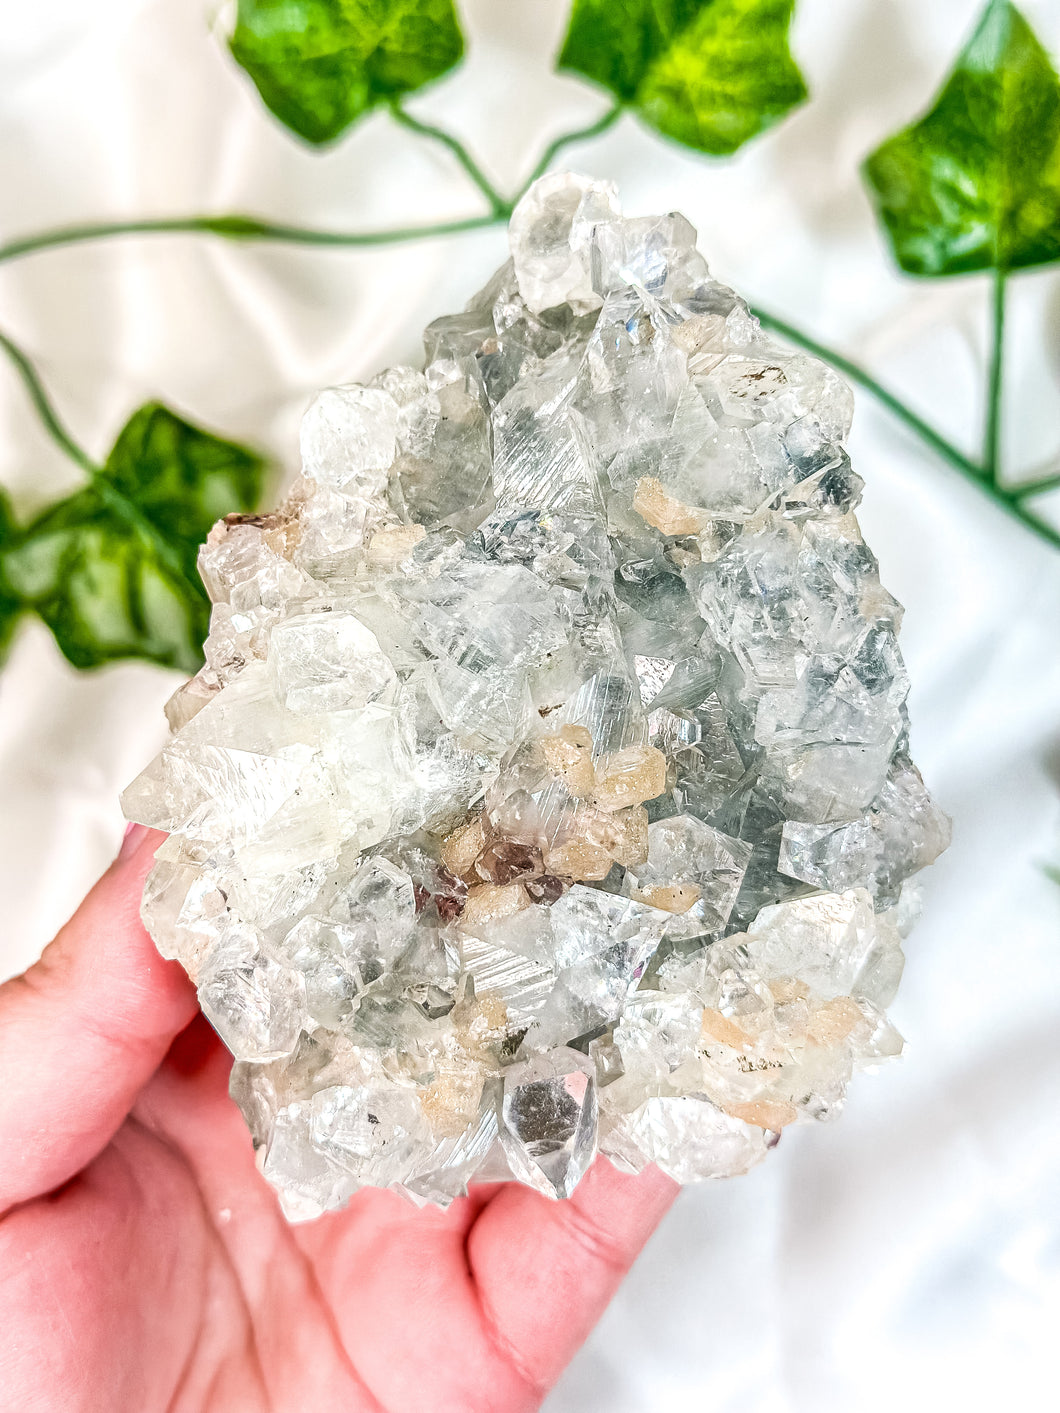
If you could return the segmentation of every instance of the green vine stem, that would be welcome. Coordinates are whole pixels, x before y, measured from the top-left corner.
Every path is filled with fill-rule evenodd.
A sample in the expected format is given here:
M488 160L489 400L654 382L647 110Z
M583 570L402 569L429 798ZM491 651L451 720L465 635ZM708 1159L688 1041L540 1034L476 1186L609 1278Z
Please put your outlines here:
M1007 489L1008 493L1013 499L1020 500L1048 492L1053 490L1060 489L1060 473L1054 473L1015 485Z
M546 147L535 167L521 189L520 196L535 181L545 173L557 155L567 147L581 141L588 141L600 135L613 126L622 113L622 105L616 103L600 117L587 126L562 134Z
M91 476L96 476L101 468L67 431L54 408L37 371L27 354L6 335L0 332L0 346L7 355L19 374L32 404L48 434L65 455Z
M813 339L795 326L761 308L752 307L751 311L764 327L829 363L853 382L861 386L945 460L963 474L980 481L983 473L980 467L915 412L896 395L880 384L868 371L852 360Z
M986 405L983 456L983 466L988 479L995 484L999 481L1000 468L1004 358L1004 338L1007 272L1000 268L994 271L991 286L991 343Z
M140 510L137 504L107 479L102 466L95 462L67 431L54 407L37 370L29 356L8 336L0 332L0 345L20 375L32 403L49 435L63 453L88 474L99 497L112 511L152 543L157 558L167 565L171 573L181 578L197 592L197 584L189 578L185 565L156 527Z
M496 225L503 217L491 214L420 226L393 228L374 231L328 231L276 223L240 214L211 215L90 223L65 227L28 236L0 245L0 264L46 250L124 235L205 234L232 240L258 241L320 247L343 248L372 247L456 234Z
M857 363L816 341L794 326L762 309L752 308L762 325L826 361L869 393L955 469L972 482L998 506L1053 545L1060 548L1060 532L1028 511L1021 502L1029 496L1060 483L1060 477L1048 477L1040 481L1004 488L980 466L963 453Z
M407 112L400 104L395 102L391 106L391 113L396 122L419 135L430 137L445 146L455 157L473 183L488 200L493 217L498 220L508 219L515 203L506 198L496 189L460 140L445 130L419 120Z

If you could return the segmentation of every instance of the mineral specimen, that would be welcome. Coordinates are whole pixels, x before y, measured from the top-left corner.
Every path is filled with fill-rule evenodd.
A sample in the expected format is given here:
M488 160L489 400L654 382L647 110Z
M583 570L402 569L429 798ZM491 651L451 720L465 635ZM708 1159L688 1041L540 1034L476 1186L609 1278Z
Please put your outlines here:
M774 1145L786 1124L836 1113L852 1071L897 1053L902 1042L884 1015L902 971L901 935L912 911L902 882L941 852L949 830L909 758L898 605L883 588L853 514L862 486L841 445L851 415L851 392L823 363L772 344L732 291L713 281L682 216L622 218L610 187L563 173L536 182L511 218L511 259L464 311L428 326L425 370L402 367L319 395L302 424L302 476L279 512L221 521L201 553L202 575L215 604L203 671L171 701L172 741L124 795L127 815L170 833L146 886L142 914L163 955L178 959L197 982L203 1008L236 1058L231 1081L265 1170L294 1218L342 1205L360 1185L392 1186L419 1202L449 1203L474 1178L515 1178L551 1196L568 1196L598 1151L627 1171L653 1162L682 1182L742 1172Z

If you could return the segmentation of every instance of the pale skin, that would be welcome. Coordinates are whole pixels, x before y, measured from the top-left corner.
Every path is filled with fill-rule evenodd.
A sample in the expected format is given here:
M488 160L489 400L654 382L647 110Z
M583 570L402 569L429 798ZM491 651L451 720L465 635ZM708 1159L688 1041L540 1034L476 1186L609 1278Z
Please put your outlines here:
M121 855L33 968L0 987L0 1374L5 1413L296 1413L527 1413L536 1408L590 1330L675 1194L676 1186L652 1167L631 1178L599 1159L569 1202L553 1202L517 1185L479 1187L444 1213L418 1210L391 1192L361 1192L346 1211L290 1227L256 1168L247 1128L227 1093L230 1058L197 1011L195 994L179 965L160 960L137 918L139 895L160 834L130 834Z

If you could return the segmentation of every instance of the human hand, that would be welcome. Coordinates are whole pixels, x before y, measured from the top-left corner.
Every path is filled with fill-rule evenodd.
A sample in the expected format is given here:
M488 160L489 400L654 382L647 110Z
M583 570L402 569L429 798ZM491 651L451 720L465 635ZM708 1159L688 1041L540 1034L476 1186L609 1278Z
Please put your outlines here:
M139 895L161 835L134 831L116 862L34 967L0 987L0 1376L6 1413L252 1413L320 1408L325 1413L523 1413L536 1407L587 1334L675 1194L676 1186L654 1168L629 1178L600 1159L569 1201L554 1202L516 1184L478 1187L446 1212L415 1209L394 1193L363 1190L346 1209L303 1226L289 1226L255 1164L249 1134L227 1091L230 1057L198 1011L195 993L179 965L160 960L138 919Z

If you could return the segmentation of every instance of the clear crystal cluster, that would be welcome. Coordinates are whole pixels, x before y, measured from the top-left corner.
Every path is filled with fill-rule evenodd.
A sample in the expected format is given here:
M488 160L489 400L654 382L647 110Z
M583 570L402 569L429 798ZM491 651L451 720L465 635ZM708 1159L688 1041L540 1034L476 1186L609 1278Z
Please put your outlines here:
M123 797L128 816L170 833L146 885L142 916L164 956L179 959L197 984L203 1009L235 1056L231 1090L247 1117L264 1171L294 1219L339 1206L365 1184L445 1205L476 1179L514 1178L550 1196L568 1196L599 1151L630 1172L653 1162L682 1183L742 1172L764 1155L789 1123L834 1115L853 1071L898 1053L902 1041L883 1013L898 984L909 904L901 884L945 848L949 829L909 758L898 605L884 589L853 514L862 486L841 445L851 415L851 392L823 363L770 343L734 292L713 281L683 217L623 218L609 186L561 173L532 186L511 217L511 258L464 311L428 326L425 370L403 367L319 395L302 424L302 474L279 512L221 521L201 553L201 570L214 605L205 667L169 704L172 740Z

